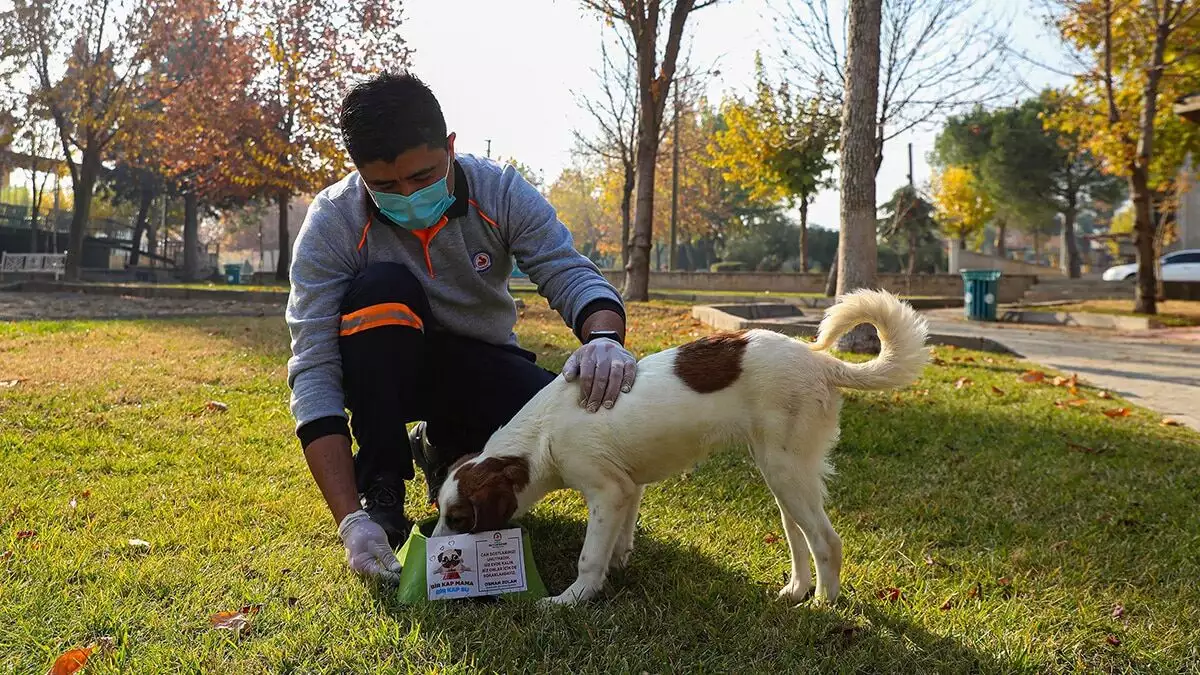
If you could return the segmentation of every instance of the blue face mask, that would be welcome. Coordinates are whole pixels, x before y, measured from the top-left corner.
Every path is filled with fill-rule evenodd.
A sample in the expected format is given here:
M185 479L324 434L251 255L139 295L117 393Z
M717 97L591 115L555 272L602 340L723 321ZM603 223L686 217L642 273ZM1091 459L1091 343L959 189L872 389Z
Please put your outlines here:
M448 162L447 175L438 181L407 196L393 193L380 192L368 189L375 203L386 216L400 226L408 230L422 230L434 225L447 208L455 202L455 197L449 193L447 182L452 161Z

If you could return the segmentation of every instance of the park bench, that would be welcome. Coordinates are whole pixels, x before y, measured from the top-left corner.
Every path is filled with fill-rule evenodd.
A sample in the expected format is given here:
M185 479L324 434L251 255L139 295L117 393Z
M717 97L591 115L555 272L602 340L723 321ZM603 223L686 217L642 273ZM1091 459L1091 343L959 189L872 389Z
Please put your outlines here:
M2 252L0 256L0 281L5 273L28 274L53 274L56 282L65 271L66 253L14 253Z

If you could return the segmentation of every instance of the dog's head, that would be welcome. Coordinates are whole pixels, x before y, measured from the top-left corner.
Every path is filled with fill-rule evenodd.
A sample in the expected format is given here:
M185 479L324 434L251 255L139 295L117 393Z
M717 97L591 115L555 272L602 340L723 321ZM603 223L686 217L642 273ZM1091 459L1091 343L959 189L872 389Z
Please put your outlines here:
M478 456L468 456L452 467L438 494L439 518L433 532L434 537L501 529L515 513L518 505L518 493L529 483L529 468L526 460L519 457L488 457L480 460Z
M438 554L437 559L441 567L447 570L457 568L461 563L461 549L449 549Z

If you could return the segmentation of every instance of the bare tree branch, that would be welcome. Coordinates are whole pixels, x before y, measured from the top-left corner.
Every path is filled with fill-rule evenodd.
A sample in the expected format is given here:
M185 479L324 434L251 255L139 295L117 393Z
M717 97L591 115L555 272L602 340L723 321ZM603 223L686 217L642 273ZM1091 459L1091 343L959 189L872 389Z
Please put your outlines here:
M1009 53L1007 36L1010 18L998 15L994 5L980 0L889 0L884 2L881 41L881 68L877 144L882 144L916 127L936 121L948 113L980 103L988 103L1012 96L1019 86L1005 73ZM786 0L777 25L785 44L796 44L798 48L784 50L780 60L790 74L789 83L801 92L816 94L819 82L844 83L846 11L842 13L843 36L839 42L833 39L834 19L825 0ZM839 85L828 90L837 105L841 105L842 89Z

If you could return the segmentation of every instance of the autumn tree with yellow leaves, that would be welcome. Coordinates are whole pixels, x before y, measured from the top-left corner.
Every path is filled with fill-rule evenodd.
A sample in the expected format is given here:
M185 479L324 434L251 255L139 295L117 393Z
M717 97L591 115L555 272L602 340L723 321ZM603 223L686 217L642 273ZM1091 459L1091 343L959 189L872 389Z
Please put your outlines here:
M1200 0L1057 0L1055 23L1064 40L1073 48L1083 68L1050 123L1065 132L1076 134L1093 154L1102 160L1104 171L1127 179L1134 209L1134 238L1138 260L1138 279L1134 312L1156 314L1157 297L1156 266L1161 248L1161 215L1167 209L1155 207L1156 196L1171 194L1183 157L1189 152L1200 152L1200 130L1187 126L1173 114L1170 104L1181 95L1200 88Z
M970 169L960 166L949 166L940 174L934 177L934 201L937 211L937 219L946 235L957 239L959 249L966 249L968 238L982 232L985 225L992 218L994 209L990 196Z
M839 128L839 111L827 103L829 97L819 93L809 98L797 98L785 83L774 87L767 78L761 57L756 55L757 93L753 103L735 99L726 102L722 111L726 128L716 133L709 148L715 166L723 171L724 178L749 190L751 199L800 206L800 270L808 272L807 222L808 208L819 191L832 185L833 153L837 147Z

